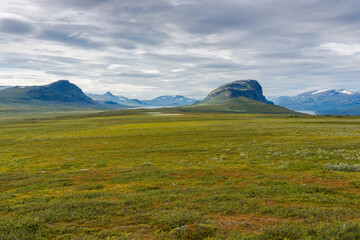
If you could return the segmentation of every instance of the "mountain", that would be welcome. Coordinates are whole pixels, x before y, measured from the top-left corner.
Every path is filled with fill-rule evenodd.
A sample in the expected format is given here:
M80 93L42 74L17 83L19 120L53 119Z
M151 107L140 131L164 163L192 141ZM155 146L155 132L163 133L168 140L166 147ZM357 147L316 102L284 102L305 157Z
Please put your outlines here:
M89 105L94 104L93 100L84 94L80 88L66 80L59 80L59 81L52 83L48 85L41 86L13 87L4 89L0 91L0 102L3 103L56 103L68 105L70 104Z
M98 94L86 94L94 100L97 101L109 104L114 103L124 105L131 107L135 107L158 106L179 106L190 105L195 103L199 101L178 95L171 95L161 96L151 100L146 100L130 99L126 97L122 96L114 95L110 92L106 93L102 95Z
M254 100L243 97L239 97L227 101L214 103L205 102L207 103L202 102L194 105L177 108L177 110L185 112L199 112L232 113L238 113L261 114L295 114L295 112L282 107L271 104L268 104Z
M1 90L12 87L13 86L0 86L0 90Z
M352 115L360 115L360 92L355 92L349 91L345 89L326 89L322 90L316 90L308 92L303 93L292 97L287 96L283 96L276 99L275 103L279 105L295 111L310 111L320 115L324 114L339 115L345 114Z
M211 102L216 103L225 102L239 97L243 97L261 102L268 104L274 104L267 100L263 95L262 88L260 84L255 80L247 79L249 80L239 80L229 83L222 85L209 93L205 99L201 102Z
M137 99L130 99L123 96L117 96L108 91L107 93L100 95L102 94L94 94L88 93L87 95L95 101L103 102L104 103L109 104L113 103L114 104L124 105L134 107L145 106L145 104L139 100Z
M178 106L191 105L200 101L193 99L178 95L167 95L165 96L161 96L151 100L142 100L143 103L150 106Z
M237 80L223 85L210 92L204 100L199 103L189 106L177 108L179 111L190 112L204 112L239 113L264 114L294 114L295 112L279 106L274 105L273 103L267 100L262 94L262 87L256 80Z

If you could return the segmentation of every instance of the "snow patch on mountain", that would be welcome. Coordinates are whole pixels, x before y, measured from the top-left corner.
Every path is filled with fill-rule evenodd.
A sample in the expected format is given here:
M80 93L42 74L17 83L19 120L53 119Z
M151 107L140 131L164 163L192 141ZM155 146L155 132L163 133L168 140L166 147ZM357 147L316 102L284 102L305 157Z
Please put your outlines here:
M345 94L356 94L353 92L351 92L345 89L342 89L337 91L340 93Z
M332 89L323 89L321 90L314 90L316 91L312 92L312 95L314 95L324 92L331 90Z

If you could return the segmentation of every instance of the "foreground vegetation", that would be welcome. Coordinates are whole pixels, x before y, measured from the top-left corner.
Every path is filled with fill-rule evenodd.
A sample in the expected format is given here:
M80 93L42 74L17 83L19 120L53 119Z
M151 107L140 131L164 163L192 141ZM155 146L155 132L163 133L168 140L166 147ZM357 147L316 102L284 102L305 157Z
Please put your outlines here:
M360 192L360 118L350 117L313 117L230 114L203 114L185 113L181 115L150 113L143 111L132 110L118 112L98 113L86 116L78 115L66 117L19 119L0 118L0 239L360 239Z

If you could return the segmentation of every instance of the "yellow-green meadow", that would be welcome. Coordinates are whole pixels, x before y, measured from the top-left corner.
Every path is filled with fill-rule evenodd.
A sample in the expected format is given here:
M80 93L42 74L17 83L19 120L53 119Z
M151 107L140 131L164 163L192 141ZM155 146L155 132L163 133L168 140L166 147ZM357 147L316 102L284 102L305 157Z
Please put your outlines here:
M83 115L79 114L49 117L1 117L0 125L0 239L360 239L360 193L360 117L346 117L282 115L262 115L211 113L197 113L154 110L127 110Z

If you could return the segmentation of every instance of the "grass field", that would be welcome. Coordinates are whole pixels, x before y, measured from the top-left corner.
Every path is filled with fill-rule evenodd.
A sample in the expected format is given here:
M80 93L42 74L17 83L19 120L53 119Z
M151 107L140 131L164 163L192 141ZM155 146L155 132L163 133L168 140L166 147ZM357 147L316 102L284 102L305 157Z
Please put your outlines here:
M110 113L47 118L0 118L0 239L360 239L360 117L331 117L250 115L242 114L205 114L184 113L180 115L150 114L145 111L128 110Z

